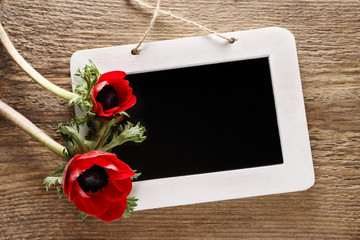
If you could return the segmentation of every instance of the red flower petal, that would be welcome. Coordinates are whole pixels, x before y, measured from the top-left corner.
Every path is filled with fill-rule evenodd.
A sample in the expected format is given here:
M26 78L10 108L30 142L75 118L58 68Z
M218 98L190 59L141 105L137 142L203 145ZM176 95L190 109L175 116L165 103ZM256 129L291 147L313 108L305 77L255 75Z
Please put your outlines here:
M127 200L125 196L121 201L115 202L112 203L107 211L103 214L96 217L106 222L110 222L117 219L121 218L124 213L126 209L127 204Z
M136 98L134 95L132 95L127 102L122 105L121 106L118 111L121 112L126 110L130 108L135 104L137 99Z
M99 192L103 193L105 198L112 202L118 201L125 196L129 195L129 194L131 191L132 187L132 183L130 179L125 179L129 181L124 181L122 188L120 188L115 185L114 185L113 181L109 180L107 186L99 191Z
M127 99L131 96L132 92L131 86L130 88L129 86L129 81L128 81L124 79L121 81L115 81L110 84L114 89L116 91L119 102L123 102L128 100Z
M116 155L114 154L109 153L105 152L97 151L91 151L89 152L88 152L84 154L79 154L78 157L79 159L83 159L86 160L90 158L95 158L99 156L106 156L111 155L115 156L116 159Z
M127 205L127 197L130 193L132 189L132 180L129 178L135 174L128 165L124 163L115 156L117 155L104 152L92 151L87 153L76 155L66 166L63 177L64 182L63 183L64 193L68 195L68 199L74 202L75 206L81 211L89 215L92 215L106 221L111 221L122 217ZM104 168L109 176L107 185L96 192L85 192L80 186L77 180L80 174L93 166L94 164Z
M74 169L72 168L74 164L74 163L78 161L78 158L82 155L77 155L73 157L66 166L63 173L63 189L64 193L68 195L68 192L71 190L73 182L74 182L74 178L77 179L76 174L77 176L81 174L81 170L80 169L75 167ZM70 175L69 171L70 169L72 170ZM85 167L84 171L86 169Z
M96 112L94 108L93 107L93 112L97 114L98 116L103 117L109 117L113 115L112 113L106 113L103 111L103 107L102 107L101 103L96 102L98 103L93 105L96 106L96 110L97 108Z
M92 91L91 94L93 93L92 97L95 99L96 99L97 95L102 89L103 88L108 85L109 85L109 83L105 81L101 82L99 80L95 86L94 86Z
M113 183L114 185L118 190L119 191L127 193L127 195L129 195L132 189L132 181L128 178L129 179L118 180L114 180Z
M107 173L111 179L118 180L122 180L128 178L129 178L135 175L135 172L134 171L130 169L126 171L122 171L120 172L109 169L108 168Z
M82 173L94 165L94 163L82 158L82 155L78 154L80 155L75 156L67 165L64 171L63 180L64 184L63 185L63 190L66 195L69 195L69 192L72 188L72 186L74 182L80 175ZM71 168L71 175L69 172L69 168Z
M91 99L93 103L93 107L92 111L101 117L111 118L112 116L124 111L133 106L136 102L136 97L132 94L132 90L127 80L123 79L126 75L126 73L121 71L111 71L113 72L108 72L101 75L98 81L91 91ZM118 106L108 109L105 112L101 103L96 100L97 96L100 91L107 85L109 85L113 87L117 95L118 101Z
M78 196L73 201L75 206L81 211L89 215L92 215L96 217L105 213L109 208L111 204L109 201L104 201L100 194L98 194L94 193L90 198L85 198Z
M133 176L135 174L128 165L123 162L117 158L118 157L114 154L107 153L105 154L99 154L96 159L91 159L91 161L95 164L104 168L108 170L113 170L120 174L123 174L127 176L125 177L131 177L126 174L133 174L130 176Z
M121 108L118 106L115 107L110 109L108 109L102 113L101 114L105 116L109 116L108 117L120 112L119 109Z
M123 79L126 75L126 73L122 71L112 71L104 73L99 77L97 84L98 83L100 83L104 81L110 82L114 81L118 81L119 79Z
M118 170L118 167L116 161L107 159L102 156L97 156L99 157L89 159L86 161L92 162L94 166L94 164L95 164L106 169L113 169Z
M90 198L90 197L87 193L82 190L78 182L76 181L74 181L71 189L69 193L68 195L67 193L69 201L73 201L77 196L79 196L83 198Z

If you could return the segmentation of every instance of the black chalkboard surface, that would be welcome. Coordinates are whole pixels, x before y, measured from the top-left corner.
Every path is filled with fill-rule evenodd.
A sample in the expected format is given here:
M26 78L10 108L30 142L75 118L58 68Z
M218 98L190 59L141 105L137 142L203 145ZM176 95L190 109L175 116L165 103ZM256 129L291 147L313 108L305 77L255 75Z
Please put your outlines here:
M268 58L254 59L190 67L128 75L125 79L129 81L138 102L126 112L131 115L131 122L136 123L140 121L146 128L147 139L141 144L127 143L115 149L115 153L132 168L142 173L138 180L145 180L239 169L279 164L283 162Z

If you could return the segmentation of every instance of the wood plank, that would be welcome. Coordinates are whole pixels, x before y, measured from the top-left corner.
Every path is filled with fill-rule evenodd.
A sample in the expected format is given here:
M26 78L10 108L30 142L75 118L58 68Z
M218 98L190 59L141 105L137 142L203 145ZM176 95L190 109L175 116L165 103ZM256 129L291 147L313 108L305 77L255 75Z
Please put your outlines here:
M56 168L61 159L4 120L0 119L0 239L152 239L156 240L167 239L199 240L232 239L360 239L360 27L360 2L356 0L331 0L325 1L303 0L266 1L234 0L213 1L199 0L163 0L162 7L220 32L227 32L274 26L288 28L296 37L316 178L316 185L307 191L302 192L200 204L136 212L128 219L107 223L91 218L81 221L75 207L65 199L58 200L54 189L46 192L41 181ZM66 89L71 90L69 67L70 55L76 50L135 43L140 40L152 16L151 11L138 6L131 0L82 1L78 0L1 0L1 20L15 46L30 64L52 82ZM59 123L68 121L72 112L65 101L43 90L20 70L0 46L0 98L26 116L52 137L60 141L56 128ZM161 15L146 41L153 41L208 34L193 26ZM147 1L155 6L155 0Z

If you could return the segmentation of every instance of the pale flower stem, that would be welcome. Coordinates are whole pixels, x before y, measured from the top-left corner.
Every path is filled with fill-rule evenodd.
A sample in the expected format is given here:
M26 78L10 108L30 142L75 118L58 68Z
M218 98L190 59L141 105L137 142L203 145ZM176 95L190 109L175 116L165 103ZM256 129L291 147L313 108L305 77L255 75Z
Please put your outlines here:
M65 148L60 144L55 141L46 134L21 114L0 100L0 116L1 116L8 120L28 134L33 137L38 141L43 144L55 153L64 158L65 157L64 152Z
M48 80L46 79L31 66L19 53L15 48L2 25L0 24L0 38L2 43L9 54L18 65L21 68L35 81L44 88L49 91L60 97L61 97L67 100L70 100L79 95L63 89L52 83Z

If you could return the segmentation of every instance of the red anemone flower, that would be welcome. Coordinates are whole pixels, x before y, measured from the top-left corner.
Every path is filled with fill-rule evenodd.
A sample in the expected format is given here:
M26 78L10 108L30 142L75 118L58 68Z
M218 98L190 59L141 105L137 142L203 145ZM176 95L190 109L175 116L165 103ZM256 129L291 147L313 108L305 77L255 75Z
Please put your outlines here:
M126 73L122 71L113 71L102 74L93 88L91 92L91 98L93 103L93 107L92 111L99 116L104 117L111 117L114 115L126 110L131 107L136 103L136 97L132 94L132 90L130 86L128 81L124 79Z
M126 209L127 203L127 197L130 193L132 189L132 182L130 178L136 174L131 170L129 166L117 158L115 154L96 151L92 151L84 154L79 154L72 158L67 165L64 171L63 178L63 191L68 197L69 201L73 201L76 207L81 211L89 215L92 215L104 221L109 222L121 218Z

